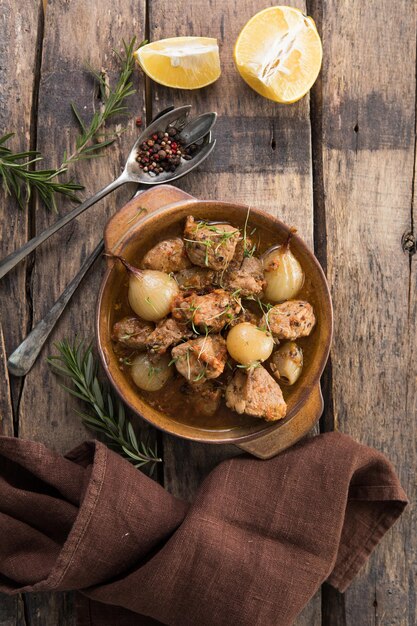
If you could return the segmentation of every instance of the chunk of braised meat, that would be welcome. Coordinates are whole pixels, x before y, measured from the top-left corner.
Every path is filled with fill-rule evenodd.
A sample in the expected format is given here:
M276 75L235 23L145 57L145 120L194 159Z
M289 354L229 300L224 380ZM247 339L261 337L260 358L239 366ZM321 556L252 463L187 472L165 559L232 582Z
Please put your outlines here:
M263 269L262 263L257 257L244 257L240 266L236 266L232 263L229 267L219 279L223 287L228 290L233 292L238 291L239 295L243 297L254 295L255 296L260 296L266 284Z
M216 278L216 274L213 270L197 267L193 267L191 268L182 270L175 275L175 278L179 286L183 289L195 289L199 291L213 286Z
M167 273L176 272L192 267L192 264L186 252L184 241L178 237L177 238L169 239L161 241L148 251L142 262L142 267L145 269L159 270Z
M265 419L267 421L275 421L284 418L287 410L287 406L283 397L280 387L264 367L260 365L246 372L241 370L236 371L235 375L229 384L227 385L225 393L226 403L228 407L240 414L246 413L252 416Z
M313 308L310 303L300 300L289 300L271 308L264 318L265 323L275 337L282 339L295 340L298 338L308 336L311 332L316 322Z
M184 324L182 324L171 318L166 318L158 323L155 329L149 336L147 342L147 346L151 351L160 355L165 353L169 347L174 346L182 340L192 336L192 330Z
M196 293L181 293L173 300L172 307L172 316L179 321L183 323L189 323L196 328L218 332L240 312L241 308L240 299L222 289L216 289L202 296Z
M245 238L241 237L237 242L234 255L230 264L230 266L236 267L240 267L242 263L244 258L249 256L253 254L254 250L254 245L251 239L248 237Z
M212 417L218 411L220 404L222 395L222 391L220 387L216 385L210 380L206 380L200 384L190 384L186 386L185 392L187 395L187 399L191 405L196 414L205 417Z
M143 350L146 348L149 336L154 331L154 325L135 316L127 316L114 324L112 331L112 340L132 349Z
M241 311L234 319L229 322L229 327L232 327L238 324L246 322L253 324L256 326L260 326L260 316L256 315L253 311L242 307Z
M240 231L231 225L225 224L212 224L205 222L196 222L192 216L188 216L185 224L184 237L186 249L189 258L193 264L203 267L207 267L216 270L222 270L226 268L232 259L234 255L237 243L241 236Z
M227 358L226 342L220 335L206 336L197 338L178 345L172 349L172 355L178 372L190 382L195 384L202 383L208 379L217 378L223 372Z

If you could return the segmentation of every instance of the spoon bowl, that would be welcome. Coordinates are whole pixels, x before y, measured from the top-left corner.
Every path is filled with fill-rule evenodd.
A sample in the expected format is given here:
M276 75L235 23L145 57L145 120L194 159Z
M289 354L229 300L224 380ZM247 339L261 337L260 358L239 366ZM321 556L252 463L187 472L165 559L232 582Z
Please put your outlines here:
M211 112L200 115L187 121L191 108L190 104L172 110L155 119L141 134L130 151L123 174L127 176L130 182L135 182L148 186L170 182L178 179L192 170L206 158L214 148L216 141L211 141L211 130L216 122L217 113ZM155 177L140 169L136 159L140 144L152 135L161 131L165 132L168 128L174 126L180 130L180 136L183 147L187 147L192 144L199 146L193 156L189 161L182 159L175 171L162 172Z

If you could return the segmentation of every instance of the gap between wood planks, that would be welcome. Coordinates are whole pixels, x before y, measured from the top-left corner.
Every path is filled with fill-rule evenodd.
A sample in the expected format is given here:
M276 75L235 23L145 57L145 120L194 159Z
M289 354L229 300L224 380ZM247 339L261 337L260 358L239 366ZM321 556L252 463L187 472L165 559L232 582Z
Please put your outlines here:
M29 151L37 151L38 112L39 104L39 93L41 73L45 18L45 13L47 6L47 1L43 0L39 2L38 13L38 17L34 74L34 78L30 120L30 138ZM33 273L34 269L36 252L33 252L28 258L26 262L26 277L25 281L26 303L28 311L28 317L26 329L26 335L32 330L33 324ZM36 222L35 218L36 204L36 199L35 194L32 194L27 208L28 212L28 241L36 235ZM19 437L19 426L20 404L26 377L19 379L19 392L16 403L13 402L14 408L14 436ZM22 617L25 626L29 626L33 620L31 615L30 606L27 594L20 594L23 606L23 613ZM33 164L32 168L36 169L36 164Z
M323 170L323 154L322 150L323 130L322 103L322 71L310 92L310 115L313 191L313 230L314 252L327 276L327 239L326 216ZM332 626L336 623L340 626L346 626L346 614L344 596L326 583L321 588L321 618L322 626ZM332 431L338 428L335 422L334 403L332 389L333 385L332 376L332 358L331 353L321 379L321 385L324 402L324 411L319 424L321 433ZM323 11L322 0L306 0L307 14L313 18L317 26L319 33L323 33Z
M34 77L30 118L29 141L29 151L37 151L38 110L39 98L39 91L41 72L45 17L44 12L46 8L46 3L39 2L38 11L38 15ZM28 316L25 332L26 336L32 330L33 324L33 315L32 280L36 251L27 258L26 265L25 291ZM11 388L13 415L14 436L19 436L19 416L21 399L25 382L25 378L14 378ZM28 240L36 235L35 219L36 203L36 197L33 193L27 206L28 224ZM35 169L37 164L33 164L30 169Z
M312 153L313 199L313 226L314 252L326 275L327 273L327 241L326 214L323 171L323 162L322 145L323 131L322 108L322 74L321 72L310 93L310 118ZM320 432L328 432L336 429L332 389L332 365L331 354L322 377L321 384L324 401L324 411L320 421ZM319 32L322 33L322 19L323 13L322 0L307 0L306 4L307 12L315 21Z

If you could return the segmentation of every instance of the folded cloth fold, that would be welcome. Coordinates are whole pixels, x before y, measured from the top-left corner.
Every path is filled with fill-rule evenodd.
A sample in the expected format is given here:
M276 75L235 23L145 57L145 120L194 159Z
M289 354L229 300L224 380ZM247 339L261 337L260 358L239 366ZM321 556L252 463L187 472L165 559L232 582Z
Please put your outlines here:
M79 624L94 626L112 626L161 622L168 625L194 626L253 625L290 625L324 580L344 592L378 542L402 512L408 500L386 456L339 433L327 433L302 442L269 461L260 461L244 455L221 463L204 481L191 505L178 500L100 442L87 442L63 457L37 443L6 437L0 437L0 590L7 593L35 591L81 590L84 596ZM141 622L136 614L153 618ZM113 605L107 609L98 603Z

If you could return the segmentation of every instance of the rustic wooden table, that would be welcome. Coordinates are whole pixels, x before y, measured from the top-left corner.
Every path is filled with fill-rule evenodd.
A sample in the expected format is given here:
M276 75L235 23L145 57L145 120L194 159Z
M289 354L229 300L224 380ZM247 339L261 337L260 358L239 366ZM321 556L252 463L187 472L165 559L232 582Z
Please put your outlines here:
M415 173L416 7L412 0L362 2L358 0L286 0L313 15L324 41L323 71L310 95L292 106L278 106L256 95L242 82L233 66L232 47L240 29L250 16L269 4L263 0L99 0L48 0L45 13L41 1L2 0L0 28L0 132L15 131L14 148L42 150L48 164L56 167L64 150L71 147L78 131L69 106L74 100L87 116L99 104L84 64L87 59L95 68L106 67L114 79L118 67L110 51L134 35L152 40L175 35L208 35L219 38L223 75L215 85L193 93L179 92L146 83L138 71L134 77L138 95L131 97L128 130L102 159L77 164L71 171L85 186L86 197L116 176L138 131L134 121L138 114L148 118L169 104L192 103L196 111L217 110L217 150L201 169L180 183L182 188L199 197L233 200L262 207L297 227L326 269L336 313L333 352L322 383L326 405L320 428L322 432L337 429L385 452L391 458L411 499L413 495L417 396L416 341L416 258L413 246ZM0 370L0 429L1 433L39 440L63 452L88 437L73 409L75 405L46 366L46 356L53 351L53 342L65 336L92 336L95 301L104 263L98 261L78 291L39 360L25 380L9 378L3 360L48 309L99 240L104 222L132 195L133 187L115 192L42 246L33 258L17 267L0 285L1 321L4 337ZM343 596L324 585L297 621L297 626L410 625L417 623L412 571L416 555L417 539L411 505L371 558L365 570ZM166 488L180 497L191 498L202 478L218 461L236 453L233 448L191 444L153 431L164 459L163 481ZM67 626L75 623L72 594L0 598L0 625ZM1 258L57 219L33 198L27 210L21 211L12 200L1 197L0 254ZM61 215L69 208L68 202L58 205ZM408 251L404 245L403 234L410 234ZM147 428L137 420L138 431Z

